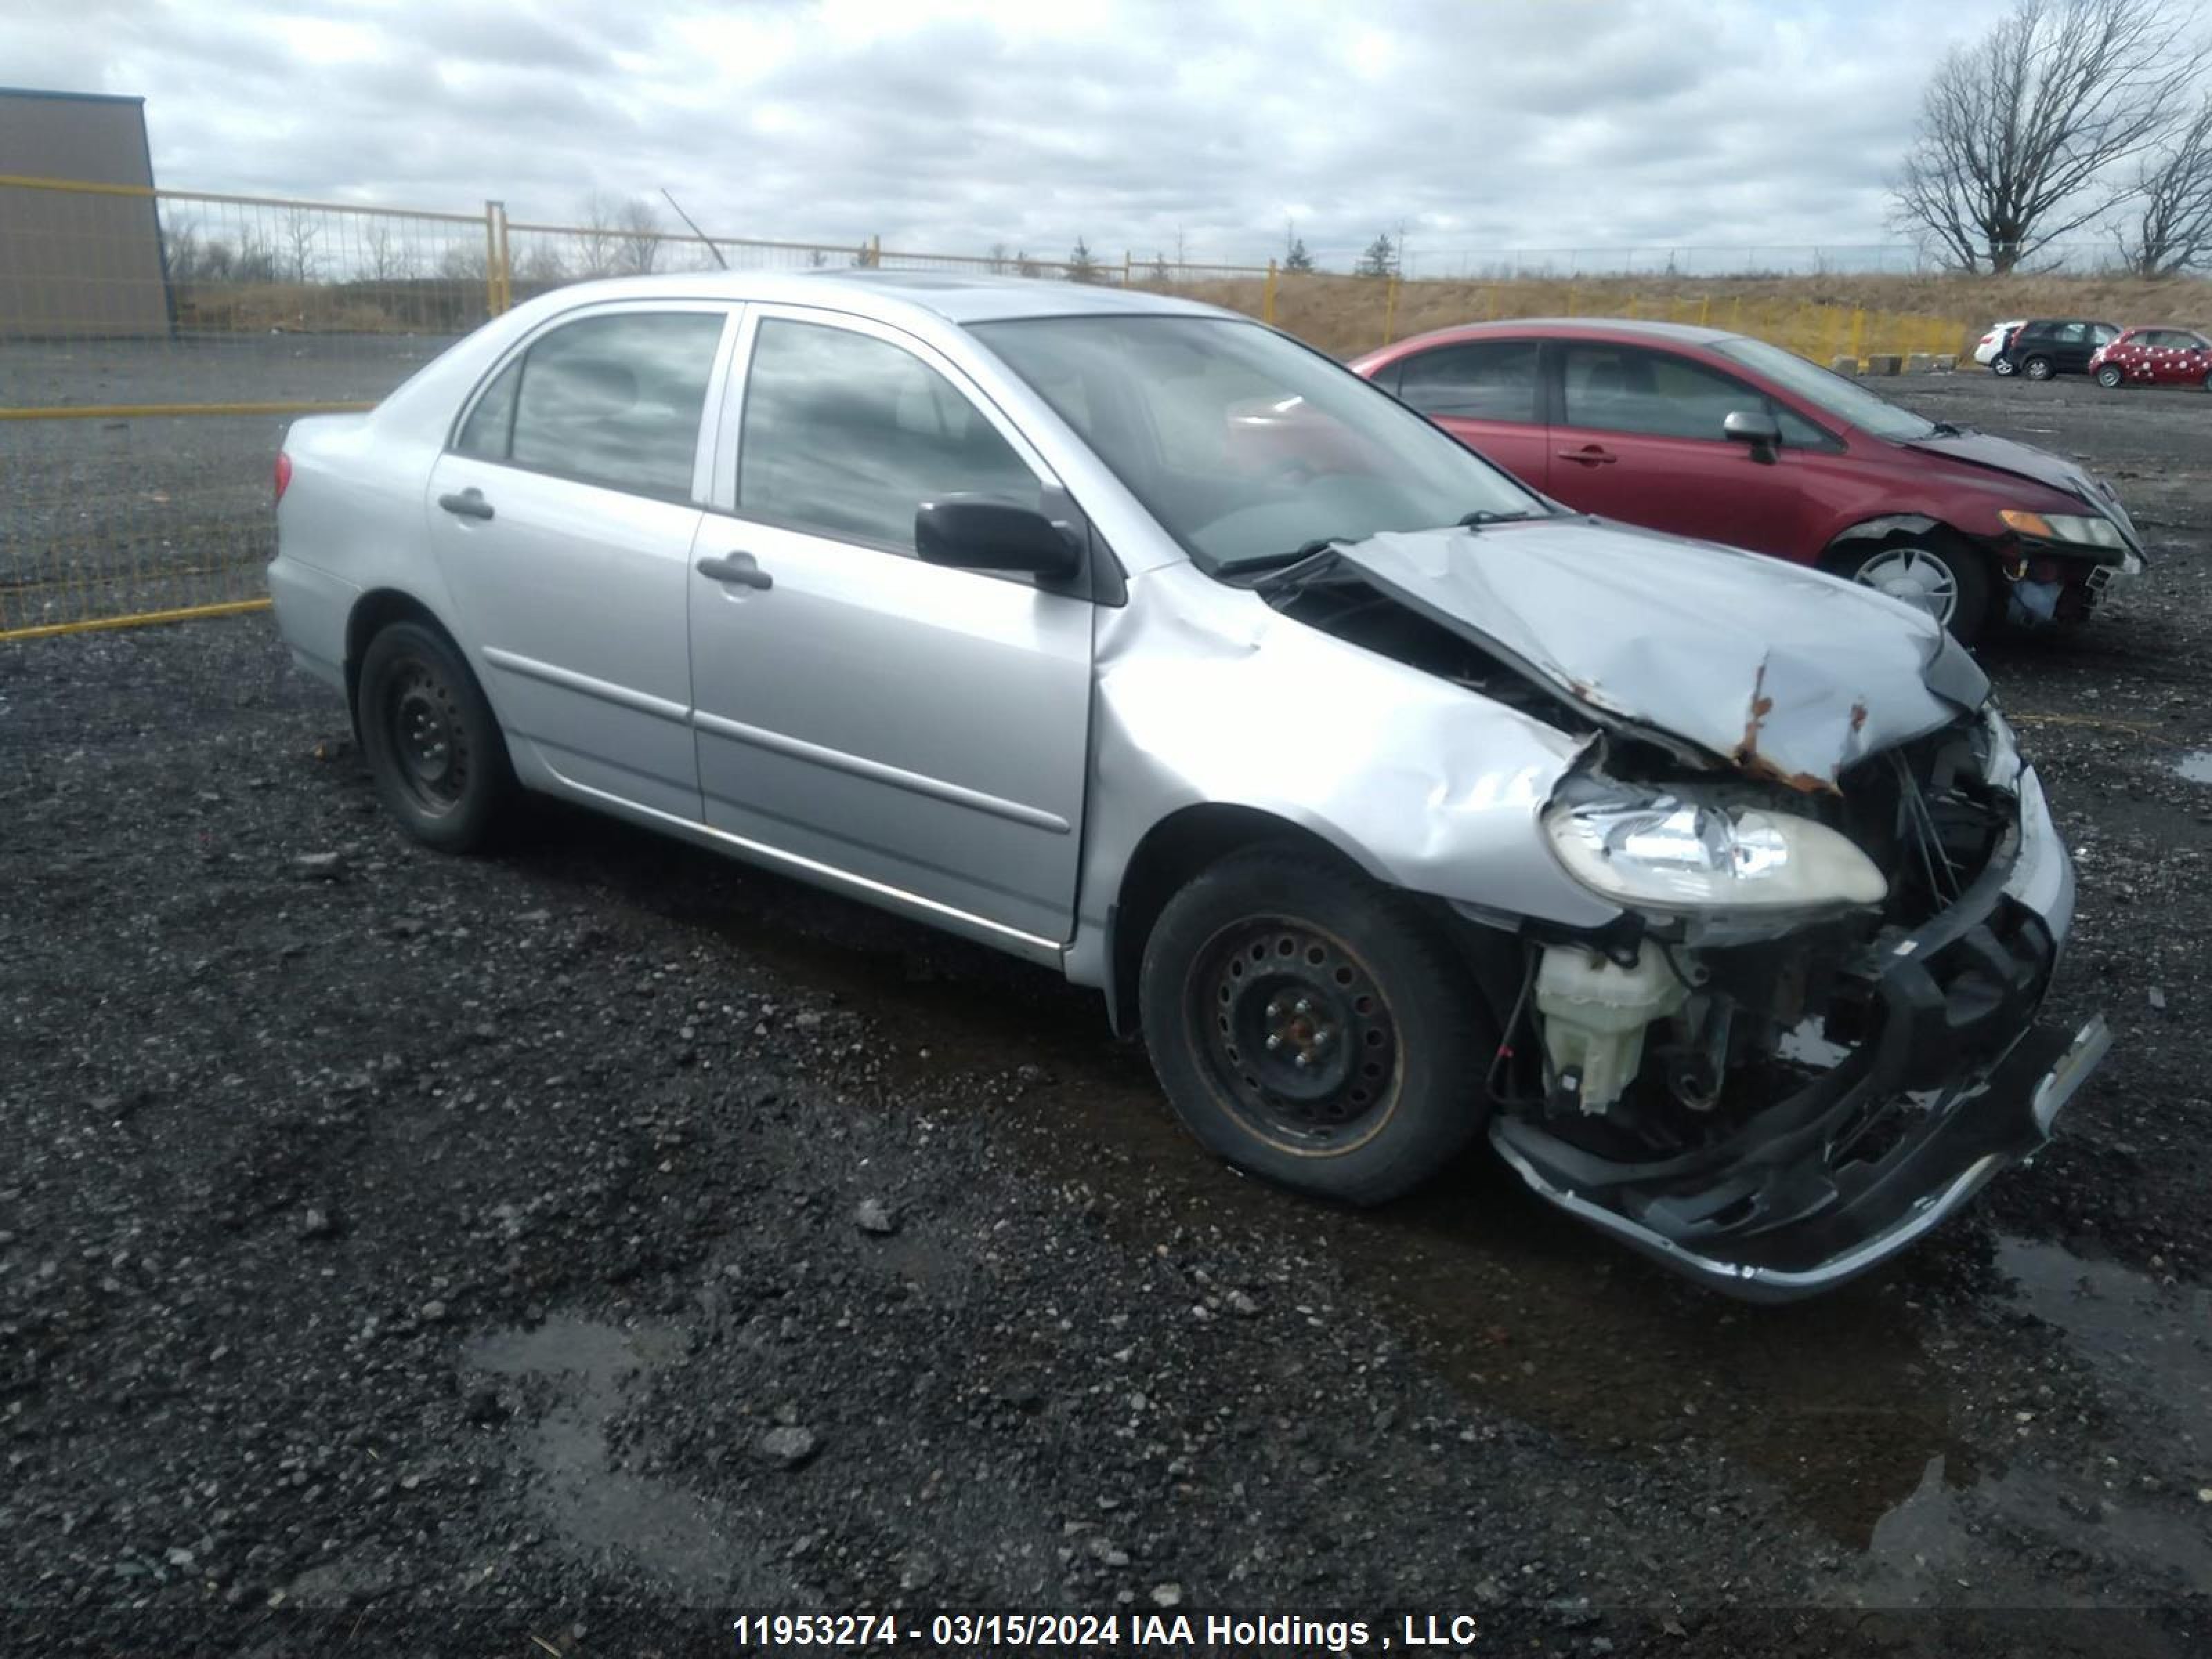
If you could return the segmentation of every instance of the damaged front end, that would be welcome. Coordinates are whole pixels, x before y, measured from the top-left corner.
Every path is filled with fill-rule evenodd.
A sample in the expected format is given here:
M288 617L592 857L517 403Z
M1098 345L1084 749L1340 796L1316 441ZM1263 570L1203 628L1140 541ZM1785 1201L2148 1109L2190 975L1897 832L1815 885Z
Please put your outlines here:
M1777 1301L1824 1290L1874 1266L1939 1223L1997 1171L2040 1148L2062 1107L2110 1044L2101 1019L2069 1036L2034 1022L2071 915L2072 878L2033 773L2021 768L2000 720L1990 715L1869 758L1842 775L1838 792L1806 797L1773 786L1627 783L1594 763L1576 775L1551 817L1570 859L1589 861L1592 819L1614 826L1611 856L1651 866L1654 893L1603 936L1527 930L1528 973L1493 1080L1492 1144L1536 1192L1670 1265L1741 1295ZM1681 842L1697 834L1739 869L1798 864L1800 884L1772 905L1666 907L1666 877L1698 861Z
M1680 1271L1750 1299L1785 1300L1833 1287L1902 1249L2047 1139L2059 1110L2110 1046L2101 1018L2065 1034L2035 1021L2072 916L2073 874L2033 771L2025 766L1976 666L1938 629L1844 585L1796 571L1742 585L1725 550L1673 543L1665 578L1623 598L1624 566L1541 528L1467 538L1381 536L1273 583L1268 602L1312 626L1516 705L1586 742L1540 817L1553 860L1577 886L1615 907L1609 923L1573 927L1516 913L1511 902L1454 902L1462 917L1517 943L1518 978L1491 986L1504 1036L1488 1079L1492 1142L1536 1193Z

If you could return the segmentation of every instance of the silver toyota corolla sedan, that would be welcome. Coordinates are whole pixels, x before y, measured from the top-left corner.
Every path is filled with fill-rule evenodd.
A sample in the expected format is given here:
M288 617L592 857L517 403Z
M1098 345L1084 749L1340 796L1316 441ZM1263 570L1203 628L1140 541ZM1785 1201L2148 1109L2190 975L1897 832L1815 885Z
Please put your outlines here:
M1175 1109L1216 1153L1285 1186L1365 1204L1406 1192L1483 1134L1537 1194L1680 1270L1739 1295L1777 1300L1832 1286L1902 1249L2043 1141L2109 1038L2035 1021L2072 913L2073 875L2042 794L1974 663L1923 614L1867 589L1752 555L1596 522L1541 498L1339 365L1247 319L1188 302L1060 283L865 273L677 276L573 286L525 304L452 348L368 415L303 419L286 439L270 586L295 661L346 697L382 799L410 834L455 853L484 847L530 790L579 801L998 946L1101 989L1117 1028L1141 1030Z

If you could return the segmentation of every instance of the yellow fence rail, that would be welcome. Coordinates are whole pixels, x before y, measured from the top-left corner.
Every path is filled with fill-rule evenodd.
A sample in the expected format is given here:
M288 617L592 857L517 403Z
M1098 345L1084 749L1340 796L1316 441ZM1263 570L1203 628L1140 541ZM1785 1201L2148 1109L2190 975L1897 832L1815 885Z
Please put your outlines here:
M1631 279L1406 281L1082 250L1057 259L1003 246L981 253L696 234L672 229L643 202L594 206L568 224L511 220L498 200L466 213L0 174L0 641L251 611L266 605L261 568L272 550L271 467L286 425L295 418L368 409L453 340L514 305L568 283L609 276L690 270L871 268L1000 273L1177 293L1243 311L1345 357L1449 323L1512 317L1618 315L1703 324L1754 335L1819 361L1965 350L1972 331L1964 319L1804 302L1764 291L1774 283Z

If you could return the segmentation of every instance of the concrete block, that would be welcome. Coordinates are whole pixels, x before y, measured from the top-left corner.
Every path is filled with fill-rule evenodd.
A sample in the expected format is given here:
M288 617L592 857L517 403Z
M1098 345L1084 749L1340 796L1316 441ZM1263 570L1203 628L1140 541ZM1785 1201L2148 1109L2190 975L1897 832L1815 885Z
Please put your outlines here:
M1924 374L1929 372L1932 366L1932 355L1925 352L1915 352L1908 355L1905 363L1905 372L1913 374Z
M1939 373L1953 373L1957 370L1959 360L1956 354L1936 354L1933 362L1933 371Z
M1865 371L1869 376L1893 376L1899 374L1903 364L1902 356L1893 354L1870 355L1866 361Z
M1856 358L1846 355L1835 356L1830 364L1831 371L1838 374L1856 377L1860 372L1860 365Z

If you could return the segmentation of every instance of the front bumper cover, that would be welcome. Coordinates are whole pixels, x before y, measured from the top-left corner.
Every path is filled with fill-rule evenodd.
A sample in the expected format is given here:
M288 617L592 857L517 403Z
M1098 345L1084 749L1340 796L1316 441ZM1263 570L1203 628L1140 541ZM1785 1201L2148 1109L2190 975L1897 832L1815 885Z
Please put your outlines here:
M2021 777L2021 817L1983 873L1957 902L1907 936L1888 935L1845 970L1869 990L1881 1009L1878 1030L1832 1068L1752 1117L1733 1136L1686 1155L1639 1164L1610 1159L1565 1142L1527 1117L1493 1118L1492 1144L1539 1195L1680 1272L1746 1300L1786 1302L1832 1288L1900 1252L1960 1206L1992 1176L2046 1144L2058 1113L2111 1047L2101 1016L2070 1033L2035 1020L2072 912L2072 877L2032 771Z

